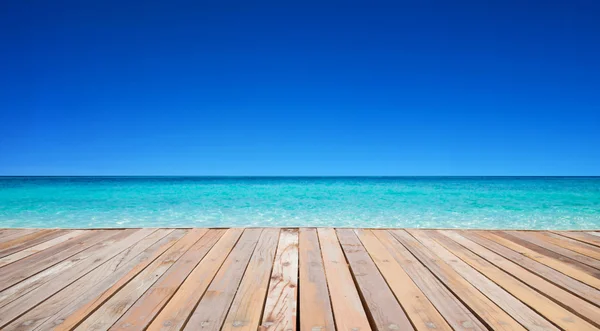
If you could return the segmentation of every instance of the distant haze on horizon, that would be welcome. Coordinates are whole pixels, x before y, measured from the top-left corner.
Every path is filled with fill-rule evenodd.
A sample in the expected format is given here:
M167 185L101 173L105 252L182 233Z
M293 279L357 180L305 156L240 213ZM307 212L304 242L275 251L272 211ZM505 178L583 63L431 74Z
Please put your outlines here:
M556 175L593 176L600 173L600 1L438 1L321 3L165 1L29 1L3 0L0 21L0 175L314 175L332 176L363 175L504 175Z

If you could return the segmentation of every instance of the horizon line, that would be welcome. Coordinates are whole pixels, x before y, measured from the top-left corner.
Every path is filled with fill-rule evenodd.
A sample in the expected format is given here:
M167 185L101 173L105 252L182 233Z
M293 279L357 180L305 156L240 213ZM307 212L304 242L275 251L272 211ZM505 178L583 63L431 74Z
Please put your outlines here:
M485 177L506 178L510 177L515 178L565 178L600 178L600 175L0 175L0 178L21 177L58 178L73 178L98 177L113 178L117 177L126 178L180 178L184 177L205 178L442 178L478 178Z

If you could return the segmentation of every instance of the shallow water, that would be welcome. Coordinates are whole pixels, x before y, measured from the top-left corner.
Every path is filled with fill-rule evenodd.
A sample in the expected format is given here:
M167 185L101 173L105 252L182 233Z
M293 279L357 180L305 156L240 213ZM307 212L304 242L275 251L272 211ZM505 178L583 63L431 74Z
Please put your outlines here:
M397 177L320 178L164 177L0 177L0 227L221 227L244 226L321 226L354 227L486 228L546 229L600 229L600 178L514 177Z

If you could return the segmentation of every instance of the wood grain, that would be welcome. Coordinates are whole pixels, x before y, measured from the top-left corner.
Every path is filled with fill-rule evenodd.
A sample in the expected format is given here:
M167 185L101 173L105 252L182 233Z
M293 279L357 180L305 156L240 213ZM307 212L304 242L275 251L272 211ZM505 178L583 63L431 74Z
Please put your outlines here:
M6 266L1 269L0 278L0 290L3 290L20 282L35 274L60 262L100 242L118 234L118 231L97 230L86 232L86 233L73 239L57 245L31 256Z
M150 286L151 286L195 244L199 240L209 231L206 229L192 229L164 253L104 303L95 311L84 319L77 327L76 330L106 330L116 322Z
M319 241L317 234L316 229L306 228L299 229L299 283L303 285L299 288L300 294L300 325L301 331L334 331L335 327L327 283Z
M132 229L130 230L120 231L111 237L70 258L74 262L70 266L55 277L8 304L0 309L0 326L4 326L21 315L24 312L29 310L86 274L90 271L113 257L122 251L151 234L156 229Z
M237 289L243 276L255 247L263 229L246 229L240 239L227 258L213 280L185 326L184 330L220 330Z
M270 276L278 243L280 229L265 229L262 234L253 253L222 328L223 331L243 330L254 331L258 329L261 319L261 315L268 288Z
M539 262L524 255L518 253L524 248L511 241L487 232L480 231L478 232L461 232L460 234L486 248L493 251L498 254L542 277L556 285L573 293L595 304L600 306L600 291L590 286L578 281Z
M551 243L581 254L586 255L597 260L600 260L600 251L597 246L592 245L576 240L549 232L541 232L539 233L534 233L535 236Z
M159 229L126 249L105 263L90 272L23 315L6 327L7 330L18 330L49 329L54 325L52 320L60 320L69 315L88 300L86 298L98 296L138 264L146 260L156 251L162 249L167 250L161 246L180 238L183 232L178 236L173 230Z
M586 243L599 247L600 247L600 236L598 236L598 232L594 232L594 234L583 232L577 232L557 231L551 231L554 233L562 236L580 241Z
M62 302L63 305L59 311L50 313L50 317L40 323L39 329L71 330L81 321L99 307L117 292L126 284L149 265L176 243L179 239L185 235L186 230L178 229L171 232L147 249L127 262L116 260L112 263L107 265L112 272L104 277L94 273L89 276L81 282L79 281L68 288L61 294L72 299L69 301L54 301L50 308L57 306ZM86 280L92 281L98 279L98 283L86 284ZM85 295L74 296L81 289ZM137 248L131 253L136 254ZM23 323L30 323L29 320ZM42 312L45 316L47 312Z
M339 243L334 229L319 228L317 231L321 247L326 276L328 284L334 317L337 330L352 331L359 331L372 330L357 289L354 284L354 280L346 262L345 258Z
M600 234L595 232L504 231L466 230L290 228L206 229L99 229L95 230L39 229L0 229L0 301L0 329L5 330L158 330L293 331L436 330L600 330L600 289L593 286L599 284Z
M4 257L44 242L65 234L65 233L69 231L64 230L52 229L46 229L31 234L31 235L21 237L9 247L0 250L0 258Z
M0 249L5 249L13 246L21 242L23 237L27 238L28 236L35 235L35 233L41 231L45 231L42 229L21 229L13 231L0 238Z
M555 330L550 323L546 322L547 325L540 325L534 321L541 318L526 306L503 290L488 279L469 267L430 238L420 231L408 230L410 234L403 230L393 230L392 234L397 239L439 279L493 330L525 330L517 321L527 326L533 330Z
M376 247L376 243L370 242L368 236L361 232L361 236L367 243L371 251L367 251L352 229L337 229L338 238L359 288L363 300L368 308L367 312L377 329L384 330L414 330L404 310L411 316L417 330L436 328L443 330L449 330L448 326L431 304L414 284L401 268L395 268L391 263L387 265L380 260L381 253L378 249L384 247ZM403 287L400 282L409 280ZM419 294L426 300L419 300ZM401 273L392 276L395 271ZM373 259L380 264L375 265ZM402 299L402 307L398 301ZM378 272L378 266L382 272ZM389 262L393 261L390 256ZM424 301L428 302L424 306Z
M191 272L225 232L225 230L214 229L216 230L210 230L199 240L170 268L163 274L159 280L140 297L137 301L111 328L111 330L136 330L145 329L176 291Z
M147 330L180 330L185 324L203 295L215 275L218 271L244 231L245 230L237 228L228 230L213 247L207 255L196 267L190 274L172 298L149 326Z
M600 278L600 261L582 254L576 252L551 243L538 237L533 232L532 234L519 231L505 231L503 232L494 232L494 234L502 235L520 239L519 244L537 252L536 257L544 258L544 261L550 262L554 262L552 267L555 268L565 269L560 271L572 277L573 269L578 269L584 273L587 273L595 279ZM587 283L599 289L600 281L596 282L591 280L592 284ZM576 271L574 274L578 274Z
M296 304L297 300L298 276L298 229L282 229L280 235L279 241L273 267L260 330L287 331L296 331L297 308Z
M0 258L0 267L10 264L34 254L42 251L56 245L72 239L85 233L85 230L75 230L67 233L58 237L36 245L22 250L7 256Z
M387 250L392 258L398 263L425 295L454 330L485 330L487 329L469 309L450 291L416 258L399 242L386 230L373 230L372 232ZM363 243L369 251L368 244L363 241Z
M576 307L582 309L587 308L593 311L597 309L559 288L513 263L451 231L436 231L435 234L440 233L446 236L434 235L433 238L465 262L473 267L517 298L534 309L541 315L563 329L584 330L592 330L596 329L593 325L570 311L559 305L520 281L510 276L517 274L519 278L536 278L536 284L529 283L530 287L538 285L551 287L552 291L562 295L564 292L565 298L584 305ZM490 262L489 260L499 263L506 263L506 268L510 273L506 272ZM477 254L481 254L484 258L478 256L469 250L475 250Z

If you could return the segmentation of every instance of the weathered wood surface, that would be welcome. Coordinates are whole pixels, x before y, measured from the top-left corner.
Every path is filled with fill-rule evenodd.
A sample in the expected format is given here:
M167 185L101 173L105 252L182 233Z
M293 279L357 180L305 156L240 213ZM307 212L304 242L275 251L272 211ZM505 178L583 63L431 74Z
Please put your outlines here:
M279 331L456 330L600 330L600 232L379 229L254 228L250 229L142 229L88 230L0 229L0 330L219 330L236 331L275 330Z
M300 331L311 331L315 330L324 331L330 331L335 330L335 327L329 294L319 241L317 234L316 229L304 228L299 230L299 283L303 284L300 290L300 302L299 307L302 312L299 316L300 324Z

